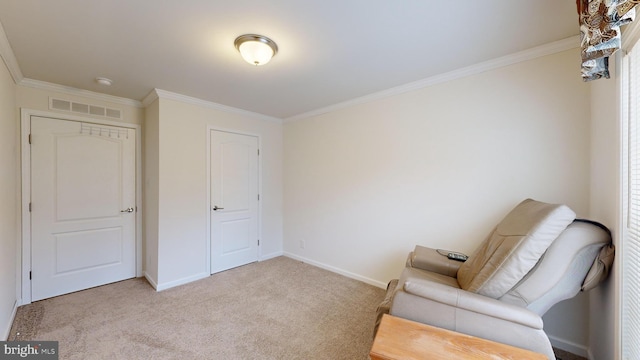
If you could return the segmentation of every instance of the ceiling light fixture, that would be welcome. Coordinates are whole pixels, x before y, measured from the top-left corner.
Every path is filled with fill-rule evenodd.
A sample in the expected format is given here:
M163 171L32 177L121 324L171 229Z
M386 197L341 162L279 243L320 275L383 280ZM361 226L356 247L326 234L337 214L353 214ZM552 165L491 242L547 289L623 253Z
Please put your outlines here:
M256 66L263 65L269 62L273 56L277 53L278 47L274 41L262 35L250 34L246 34L240 36L235 39L234 44L240 53L244 60L251 64Z
M113 81L107 78L102 77L98 77L95 79L98 84L105 86L111 86Z

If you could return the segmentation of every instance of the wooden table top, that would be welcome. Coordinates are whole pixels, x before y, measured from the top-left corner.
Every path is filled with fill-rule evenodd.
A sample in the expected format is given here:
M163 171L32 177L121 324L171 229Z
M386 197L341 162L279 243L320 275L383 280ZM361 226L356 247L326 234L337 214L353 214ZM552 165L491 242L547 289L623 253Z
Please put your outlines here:
M437 359L450 360L462 359L521 360L548 360L545 355L503 344L427 325L388 315L384 315L371 349L370 356L372 360L390 360L394 359L413 360Z

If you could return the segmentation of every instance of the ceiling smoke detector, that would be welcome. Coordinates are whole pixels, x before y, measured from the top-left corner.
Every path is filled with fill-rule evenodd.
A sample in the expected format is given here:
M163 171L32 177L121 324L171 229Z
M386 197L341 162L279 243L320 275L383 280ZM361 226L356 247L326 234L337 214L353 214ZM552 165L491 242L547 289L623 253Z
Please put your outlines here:
M105 86L111 86L112 84L112 80L104 77L98 77L95 79L98 84Z

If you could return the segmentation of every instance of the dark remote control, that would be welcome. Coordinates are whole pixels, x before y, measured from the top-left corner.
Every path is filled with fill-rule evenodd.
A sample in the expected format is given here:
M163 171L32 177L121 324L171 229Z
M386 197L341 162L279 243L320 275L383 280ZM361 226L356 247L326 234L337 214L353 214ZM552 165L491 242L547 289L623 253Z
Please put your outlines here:
M457 253L453 253L451 252L447 254L447 256L448 258L453 260L465 262L468 258L468 256L463 254Z

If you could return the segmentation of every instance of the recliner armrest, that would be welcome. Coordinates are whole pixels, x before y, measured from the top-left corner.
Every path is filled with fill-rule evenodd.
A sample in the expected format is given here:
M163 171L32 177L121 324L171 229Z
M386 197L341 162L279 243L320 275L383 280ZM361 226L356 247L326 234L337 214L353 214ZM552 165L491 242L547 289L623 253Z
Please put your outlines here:
M408 279L404 284L404 291L411 294L457 308L503 320L519 324L536 329L543 330L543 322L541 317L532 311L491 298L441 284L419 279Z
M415 249L409 256L408 265L412 267L452 277L455 277L458 270L463 262L452 260L445 256L438 253L436 249L416 245Z

